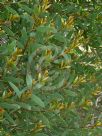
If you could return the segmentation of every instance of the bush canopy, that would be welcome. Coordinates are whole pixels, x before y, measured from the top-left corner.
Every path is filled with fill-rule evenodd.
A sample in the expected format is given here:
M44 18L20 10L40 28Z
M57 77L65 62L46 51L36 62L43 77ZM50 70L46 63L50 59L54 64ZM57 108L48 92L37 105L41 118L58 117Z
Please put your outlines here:
M102 5L101 0L0 0L0 135L3 136L102 136Z

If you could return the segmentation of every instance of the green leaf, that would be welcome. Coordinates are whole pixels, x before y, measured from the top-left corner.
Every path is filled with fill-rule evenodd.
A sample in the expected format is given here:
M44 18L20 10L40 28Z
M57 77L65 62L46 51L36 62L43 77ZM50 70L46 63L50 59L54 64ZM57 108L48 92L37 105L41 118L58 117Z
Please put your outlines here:
M41 119L42 121L46 126L47 127L50 129L51 128L49 119L43 114L41 114Z
M52 28L54 27L46 26L39 26L37 29L38 32L43 33L51 32L56 33L56 29Z
M38 6L36 5L35 4L33 11L33 12L35 15L39 15L41 11L40 10Z
M15 35L10 28L6 26L2 26L3 30L10 36L14 36Z
M25 87L21 90L21 94L28 90L28 87Z
M9 82L10 85L14 91L17 95L19 98L21 95L21 93L19 89L11 82Z
M26 78L27 87L30 89L32 88L32 77L30 73L27 73Z
M22 102L18 102L18 104L19 104L21 108L28 110L31 110L31 106L28 104Z
M65 43L66 42L66 38L62 35L64 34L57 33L54 35L54 39L55 39L60 42L64 42Z
M60 29L62 24L61 20L61 16L60 15L56 15L58 16L55 16L55 24L58 29Z
M12 116L9 115L9 113L5 112L5 117L10 123L15 124L16 124L12 117Z
M19 7L30 14L34 11L33 10L27 6L22 4L19 4Z
M32 97L32 101L36 102L35 103L43 108L45 107L44 102L37 96L33 94Z
M17 104L11 104L6 102L2 102L1 104L0 102L0 106L6 109L12 109L16 110L20 109L20 106Z
M34 60L33 59L36 55L36 51L37 49L42 47L43 49L43 45L41 44L36 43L32 43L30 48L31 54L28 59L29 64L32 64L30 63Z
M15 83L23 83L24 82L23 79L19 78L16 78L12 76L8 76L3 78L4 82L8 82L13 81Z
M65 91L67 95L72 97L76 97L77 95L74 91L68 90L66 89Z
M6 8L10 13L18 15L16 14L18 14L16 10L15 10L9 6L6 6Z
M26 28L24 26L21 31L22 36L20 37L20 41L19 42L23 45L25 45L27 41L28 38Z
M16 47L16 40L13 41L9 44L7 46L8 54L12 53L13 52L15 47Z
M70 62L71 60L71 55L67 54L66 54L64 55L63 55L66 61Z

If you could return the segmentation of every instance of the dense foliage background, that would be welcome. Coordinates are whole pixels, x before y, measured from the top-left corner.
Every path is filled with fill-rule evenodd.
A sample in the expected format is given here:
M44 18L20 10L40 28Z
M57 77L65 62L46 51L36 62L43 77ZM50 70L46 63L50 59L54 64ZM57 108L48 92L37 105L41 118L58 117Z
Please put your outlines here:
M3 136L101 136L102 132L102 5L101 0L0 0L0 135Z

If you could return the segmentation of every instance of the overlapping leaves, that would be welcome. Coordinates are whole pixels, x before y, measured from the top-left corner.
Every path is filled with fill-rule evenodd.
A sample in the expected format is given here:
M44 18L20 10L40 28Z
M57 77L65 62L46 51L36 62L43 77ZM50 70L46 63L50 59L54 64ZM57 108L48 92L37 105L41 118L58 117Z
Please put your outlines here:
M28 1L7 1L5 0L0 2L1 11L0 12L0 52L0 115L1 131L2 135L10 134L19 136L20 135L36 135L40 136L55 135L59 136L61 135L65 136L70 135L100 135L102 125L101 106L102 76L102 52L101 27L102 23L101 14L101 1L85 1L83 2L79 0L77 2L73 0L65 1L34 0Z

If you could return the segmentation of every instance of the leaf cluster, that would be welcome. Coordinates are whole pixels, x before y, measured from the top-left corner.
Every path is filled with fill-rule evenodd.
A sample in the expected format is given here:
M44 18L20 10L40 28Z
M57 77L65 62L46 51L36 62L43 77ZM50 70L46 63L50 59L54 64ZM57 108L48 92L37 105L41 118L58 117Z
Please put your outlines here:
M88 135L93 136L98 136L102 134L102 58L102 11L102 7L101 0L76 0L26 0L1 0L0 3L0 135L21 136L84 136Z

